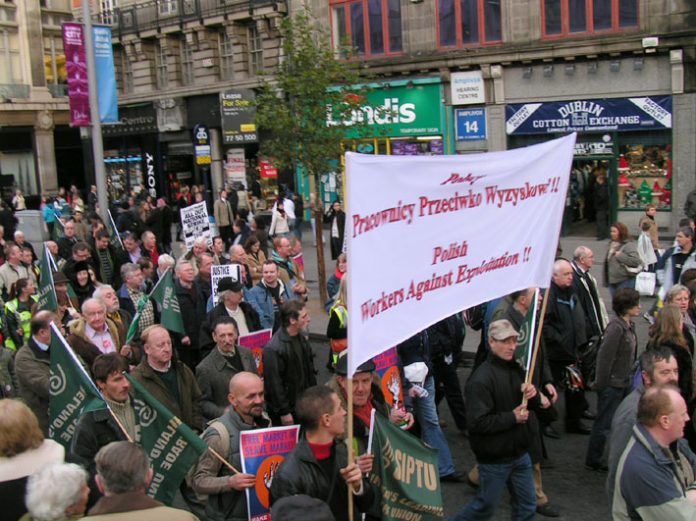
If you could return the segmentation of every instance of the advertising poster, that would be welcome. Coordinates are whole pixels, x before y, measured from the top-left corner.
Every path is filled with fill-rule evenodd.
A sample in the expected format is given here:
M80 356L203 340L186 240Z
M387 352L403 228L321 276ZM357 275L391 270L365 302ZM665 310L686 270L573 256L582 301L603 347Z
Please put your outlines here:
M258 140L257 130L255 122L256 109L255 104L255 97L253 91L246 89L238 89L225 91L220 93L220 106L222 130L223 144L233 144L256 143Z
M251 350L253 355L257 370L258 375L262 377L263 375L263 361L262 357L263 349L270 341L272 337L272 329L265 329L239 337L237 343L241 346L245 347Z
M184 234L186 249L191 250L194 242L197 238L202 236L207 238L209 247L212 247L212 234L207 210L205 202L201 202L181 209L180 213L183 232Z
M83 26L78 23L63 23L63 38L66 62L69 103L71 126L85 126L90 125L89 90L88 83L86 57Z
M269 491L274 477L285 458L296 446L299 433L299 426L292 426L244 431L240 432L240 448L242 471L256 476L256 486L246 490L249 517L249 521L270 521Z
M93 26L93 32L95 63L99 106L100 122L108 124L114 124L119 122L118 111L117 88L113 55L111 28L107 26Z

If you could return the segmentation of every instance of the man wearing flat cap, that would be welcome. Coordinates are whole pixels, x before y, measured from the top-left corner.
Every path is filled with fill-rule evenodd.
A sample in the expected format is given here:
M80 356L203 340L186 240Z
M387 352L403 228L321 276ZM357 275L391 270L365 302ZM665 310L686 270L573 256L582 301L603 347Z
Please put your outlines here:
M536 511L536 501L531 460L528 451L532 441L532 435L528 425L529 409L546 408L551 404L532 384L525 383L525 372L514 359L518 333L507 319L491 322L488 332L490 351L487 358L473 373L466 386L467 419L471 447L476 457L480 476L480 485L476 496L452 519L492 519L505 489L509 488L513 502L512 509L517 512L516 519L534 519Z

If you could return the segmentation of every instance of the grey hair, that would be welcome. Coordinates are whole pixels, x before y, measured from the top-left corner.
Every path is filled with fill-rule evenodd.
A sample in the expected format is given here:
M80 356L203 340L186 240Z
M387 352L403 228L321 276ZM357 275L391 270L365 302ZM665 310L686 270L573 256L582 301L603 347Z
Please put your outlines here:
M589 247L580 245L574 251L573 255L573 259L577 261L591 253L592 253L592 251Z
M679 294L683 292L687 293L687 295L691 295L689 289L685 286L681 284L675 284L669 289L665 298L665 302L668 303L672 302L675 297Z
M161 254L158 259L158 266L159 268L168 267L174 267L176 263L175 259L170 255L168 254Z
M114 290L111 286L106 284L101 284L103 285L98 286L93 293L92 297L96 299L102 300L103 298L103 293L109 289Z
M81 311L84 315L85 309L91 304L96 303L106 311L106 305L103 301L98 298L92 297L84 301L81 307Z
M29 477L27 484L25 502L32 519L36 521L57 521L66 517L65 510L79 501L88 477L87 473L81 466L71 463L57 463L45 467Z
M104 487L109 493L119 494L141 490L146 487L147 477L150 464L148 456L140 446L127 441L117 441L108 444L101 448L95 456L96 470L103 482Z
M178 262L176 262L175 272L178 274L183 265L188 264L192 266L193 268L193 262L184 258L180 258Z
M556 275L558 274L562 266L564 266L569 263L569 261L565 259L558 259L554 262L553 267L553 274Z
M203 236L204 237L199 237L194 240L194 245L205 245L207 249L208 243L207 238Z
M135 272L141 269L137 264L128 262L122 265L121 270L121 278L125 281Z

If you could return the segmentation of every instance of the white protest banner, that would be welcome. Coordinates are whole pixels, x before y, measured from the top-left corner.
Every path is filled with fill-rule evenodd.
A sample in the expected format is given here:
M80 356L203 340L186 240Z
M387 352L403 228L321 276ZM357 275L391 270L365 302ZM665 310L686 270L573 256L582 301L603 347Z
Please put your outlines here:
M381 156L350 153L346 155L348 216L346 230L350 283L348 289L349 375L362 363L440 320L464 309L523 288L549 286L564 207L576 134L544 143L508 151L456 156Z
M186 249L191 251L194 241L199 237L206 237L210 248L212 245L212 234L205 201L183 208L180 210L181 222L185 240Z
M224 278L229 277L236 281L241 281L241 265L237 264L229 264L225 265L211 265L211 285L213 300L213 305L217 305L218 301L218 285L220 280Z

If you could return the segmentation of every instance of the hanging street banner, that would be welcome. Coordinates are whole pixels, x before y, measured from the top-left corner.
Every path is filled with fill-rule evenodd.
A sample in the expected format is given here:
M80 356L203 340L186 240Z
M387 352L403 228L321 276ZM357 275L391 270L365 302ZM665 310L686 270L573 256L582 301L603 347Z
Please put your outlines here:
M422 521L438 521L444 518L444 512L438 471L437 450L426 446L416 437L394 425L385 417L373 410L370 438L370 452L374 455L373 470L369 478L371 483L380 488L382 501L382 521L400 521L414 519Z
M84 30L81 23L67 22L62 25L64 50L66 61L68 91L71 126L85 126L90 125L89 91L87 69L85 43Z
M395 347L391 347L382 353L374 357L375 370L380 379L382 392L390 409L400 408L404 408L401 374L399 370L397 351Z
M195 464L208 447L191 429L157 400L136 380L128 374L124 373L131 385L133 397L132 401L136 417L136 421L140 427L140 444L149 456L154 475L147 491L147 495L170 506L180 485L191 466Z
M238 344L251 350L253 355L258 375L263 379L263 349L270 341L272 337L272 329L264 329L246 335L240 336L237 341Z
M52 323L52 336L49 350L50 356L49 399L49 437L64 446L68 453L78 421L84 412L106 409L107 405L97 388L71 348L65 340L59 329Z
M258 134L255 122L256 111L255 98L253 91L246 89L238 89L225 91L220 93L220 108L223 144L227 145L234 144L254 143L258 142Z
M114 124L119 122L118 112L117 89L114 64L111 31L110 26L94 25L93 30L94 52L98 95L99 113L101 123L108 124Z
M240 432L240 453L242 468L242 472L256 476L255 487L246 489L249 521L271 521L270 511L269 492L272 481L284 459L296 446L299 433L299 426L290 426L252 430Z
M212 247L212 232L210 226L208 213L205 202L200 202L181 209L180 215L187 252L191 250L196 239L200 237L206 237L208 241L208 246Z
M565 202L576 134L529 147L500 152L455 156L373 156L346 153L347 218L346 227L348 261L352 281L361 281L348 287L348 327L351 347L348 351L348 375L352 374L359 365L431 325L457 312L523 288L549 286Z
M652 130L668 129L672 128L672 96L667 96L564 101L542 103L510 104L506 106L506 131L508 135L568 133L571 132L590 132Z

